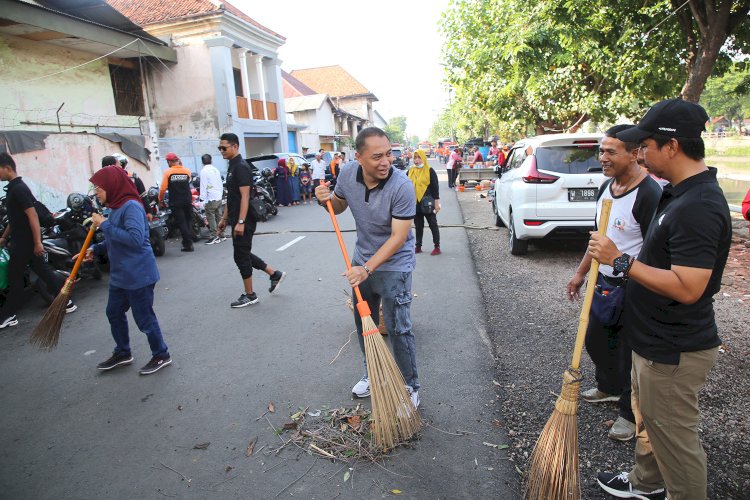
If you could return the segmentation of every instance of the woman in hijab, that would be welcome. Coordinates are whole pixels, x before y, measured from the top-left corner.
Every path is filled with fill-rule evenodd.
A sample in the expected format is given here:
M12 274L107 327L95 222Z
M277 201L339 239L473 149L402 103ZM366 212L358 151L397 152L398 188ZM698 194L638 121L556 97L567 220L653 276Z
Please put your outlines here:
M115 166L106 166L94 174L90 179L96 190L96 195L101 203L109 207L111 211L107 219L97 213L92 216L92 222L104 233L104 241L88 249L84 259L91 261L95 255L107 254L110 264L110 276L109 295L106 312L116 346L111 357L97 366L99 370L108 370L133 363L134 359L131 353L126 313L130 308L137 326L147 336L153 358L139 370L139 374L146 375L154 373L172 362L153 308L155 283L160 279L149 237L149 226L139 194L124 170Z
M277 197L277 205L286 206L290 206L291 202L291 184L289 181L290 175L290 171L285 158L280 158L277 163L277 167L275 170L275 174L277 190L276 199Z
M288 165L290 172L291 196L293 206L294 205L300 205L300 188L299 169L293 157L290 156L288 160Z
M437 255L441 254L440 245L440 238L436 215L440 211L439 192L439 186L436 172L429 166L424 150L417 149L414 153L412 165L407 175L414 185L417 202L415 221L416 235L416 253L422 253L421 249L424 229L424 219L426 218L432 233L434 248L430 255ZM431 197L433 202L429 203Z

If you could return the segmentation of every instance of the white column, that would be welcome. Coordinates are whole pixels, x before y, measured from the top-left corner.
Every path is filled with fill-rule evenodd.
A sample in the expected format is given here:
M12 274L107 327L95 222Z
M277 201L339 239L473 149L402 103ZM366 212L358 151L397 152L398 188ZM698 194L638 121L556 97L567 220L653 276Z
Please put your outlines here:
M239 61L241 73L241 77L243 88L243 94L247 100L249 115L252 120L254 118L252 108L249 79L248 74L247 61L247 57L248 50L244 49L239 49Z
M232 119L237 116L237 109L232 68L231 48L233 44L232 40L226 37L216 37L205 41L206 45L210 48L211 66L213 77L217 112L219 124L219 133L231 131L232 125Z
M263 55L254 55L253 57L256 67L259 83L260 94L263 105L263 119L268 121L267 106L266 95L264 70L263 69Z

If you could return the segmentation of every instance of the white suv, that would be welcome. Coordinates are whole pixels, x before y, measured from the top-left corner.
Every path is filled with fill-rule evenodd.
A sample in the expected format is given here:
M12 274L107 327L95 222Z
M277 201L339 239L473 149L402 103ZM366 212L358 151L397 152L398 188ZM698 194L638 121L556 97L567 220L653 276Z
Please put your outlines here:
M496 225L508 227L510 252L514 255L526 254L530 239L553 238L587 237L589 231L594 229L596 194L604 179L598 157L601 134L553 134L528 138L516 142L499 174L491 194L493 207L496 217Z

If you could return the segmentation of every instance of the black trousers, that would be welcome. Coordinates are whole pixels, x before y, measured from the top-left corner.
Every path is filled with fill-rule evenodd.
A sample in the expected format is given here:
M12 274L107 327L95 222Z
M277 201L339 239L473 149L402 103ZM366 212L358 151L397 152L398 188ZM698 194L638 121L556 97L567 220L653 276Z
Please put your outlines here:
M424 231L424 222L426 217L431 232L435 248L440 246L440 238L439 229L435 213L427 214L423 214L419 204L417 204L416 214L414 219L416 232L416 246L422 246L423 235Z
M16 314L23 303L24 281L24 276L27 265L35 272L51 294L56 297L65 281L45 262L43 257L35 256L33 252L33 243L14 241L10 251L10 258L8 264L8 275L9 285L8 296L0 314L3 319Z
M253 269L257 269L263 271L266 269L267 265L261 258L251 252L253 235L256 228L256 223L248 221L245 225L245 230L243 235L237 237L234 233L234 225L231 226L231 230L234 254L234 260L240 272L242 279L249 279L252 275Z
M449 188L453 188L455 184L455 182L454 169L446 169L447 174L448 178L448 184Z
M191 248L193 245L193 233L191 228L192 216L192 205L188 204L189 205L178 205L170 207L173 213L182 237L182 244L183 248Z
M606 393L620 396L618 403L620 416L631 422L635 422L631 404L631 395L632 391L631 380L632 351L624 336L621 322L611 327L604 326L591 314L585 340L586 349L595 365L595 377L598 389Z

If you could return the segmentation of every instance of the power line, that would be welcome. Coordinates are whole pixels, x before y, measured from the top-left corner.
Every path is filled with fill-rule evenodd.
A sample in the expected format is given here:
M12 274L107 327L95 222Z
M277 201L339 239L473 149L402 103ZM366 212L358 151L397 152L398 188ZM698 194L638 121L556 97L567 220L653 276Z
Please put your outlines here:
M141 39L134 39L129 43L106 54L96 58L75 66L68 68L46 75L18 82L13 83L10 85L16 85L18 86L37 81L58 75L69 71L74 70L99 60L107 57L119 51L140 40Z

